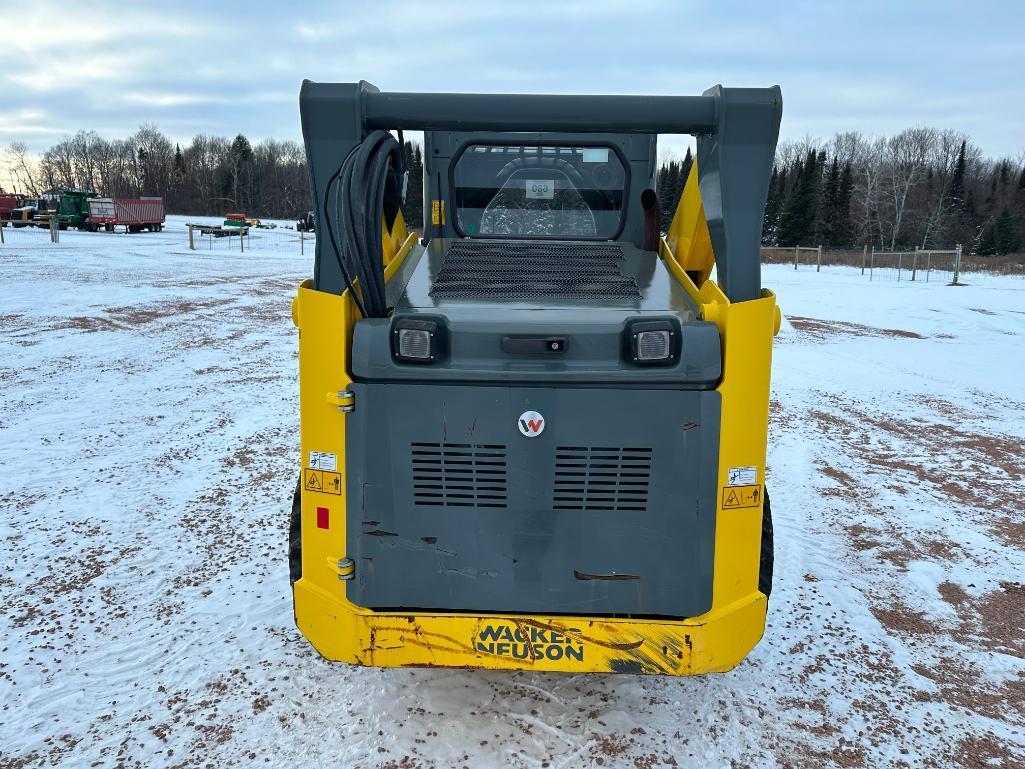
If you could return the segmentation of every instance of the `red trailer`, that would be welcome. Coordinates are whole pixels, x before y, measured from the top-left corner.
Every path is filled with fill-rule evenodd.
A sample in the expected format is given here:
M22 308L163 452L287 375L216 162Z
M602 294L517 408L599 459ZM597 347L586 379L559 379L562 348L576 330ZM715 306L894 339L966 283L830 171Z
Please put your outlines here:
M117 225L124 226L126 232L139 232L145 229L152 231L161 231L165 218L164 204L162 197L143 197L138 199L110 198L96 198L88 200L89 208L88 224L91 231L95 231L101 227L112 233Z
M10 220L12 210L20 207L24 204L21 196L13 194L7 193L0 187L0 220L5 222Z

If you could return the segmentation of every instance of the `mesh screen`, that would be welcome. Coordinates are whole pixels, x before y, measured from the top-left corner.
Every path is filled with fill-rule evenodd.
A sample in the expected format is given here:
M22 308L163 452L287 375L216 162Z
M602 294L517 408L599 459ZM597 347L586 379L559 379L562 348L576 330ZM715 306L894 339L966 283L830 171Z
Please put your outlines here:
M466 240L451 244L430 292L431 297L445 299L494 299L523 300L568 298L591 299L636 299L642 296L635 280L622 272L623 252L620 245L606 243L584 244Z

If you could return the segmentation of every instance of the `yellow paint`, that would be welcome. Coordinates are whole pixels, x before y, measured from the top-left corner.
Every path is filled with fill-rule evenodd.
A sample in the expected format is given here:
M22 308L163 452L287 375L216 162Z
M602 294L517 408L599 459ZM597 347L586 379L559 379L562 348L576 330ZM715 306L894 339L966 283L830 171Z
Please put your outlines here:
M445 225L445 200L432 200L432 223L435 225Z
M712 608L705 615L680 621L589 617L375 612L348 602L338 562L346 557L345 497L313 491L302 494L302 578L293 585L297 626L321 654L332 660L383 667L438 666L578 672L630 672L677 675L727 671L739 663L763 636L767 598L757 590L761 525L761 505L725 509L720 496L716 525ZM723 350L722 409L717 486L727 488L729 467L758 467L755 489L763 489L772 339L778 317L773 293L764 290L758 300L732 304L707 276L701 231L708 226L677 211L675 238L661 241L659 252L669 271L700 308L701 316L718 327ZM347 390L352 331L358 313L350 297L317 292L309 281L300 285L292 314L299 327L301 451L305 457L310 449L338 454L340 470L345 468L345 413L326 395ZM411 251L416 237L408 235L388 260L386 275L389 279ZM332 529L316 529L316 507L331 502ZM437 224L443 214L437 200L433 203ZM678 259L674 247L686 249ZM697 282L686 273L693 268Z
M700 194L697 173L697 161L692 164L682 195L665 238L668 253L673 255L684 271L694 276L693 282L700 288L708 279L714 263L714 255Z

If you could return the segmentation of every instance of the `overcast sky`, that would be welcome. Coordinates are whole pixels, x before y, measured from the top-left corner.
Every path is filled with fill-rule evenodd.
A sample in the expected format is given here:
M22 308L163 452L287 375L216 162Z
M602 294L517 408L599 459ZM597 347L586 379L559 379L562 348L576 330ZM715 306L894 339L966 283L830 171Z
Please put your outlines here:
M0 148L21 140L37 153L65 134L88 128L108 137L126 136L147 120L183 144L195 133L300 139L297 96L302 78L326 81L368 80L383 90L426 91L695 94L716 83L733 86L782 85L784 100L782 138L826 137L841 129L887 134L918 123L967 132L989 156L1018 155L1025 149L1025 4L1022 0L959 2L697 2L524 0L508 4L477 2L250 2L229 8L206 2L116 4L93 0L87 3L18 3L18 22L4 30L0 46Z

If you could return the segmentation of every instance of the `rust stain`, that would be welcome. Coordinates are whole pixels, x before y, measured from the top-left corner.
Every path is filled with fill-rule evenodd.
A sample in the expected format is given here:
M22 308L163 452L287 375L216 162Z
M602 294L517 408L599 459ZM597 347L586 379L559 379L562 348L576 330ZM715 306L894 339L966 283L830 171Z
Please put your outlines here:
M574 570L573 574L576 579L584 581L591 580L617 581L628 580L640 580L640 576L636 575L622 574L615 574L599 575L586 573Z
M361 521L362 525L369 526L378 526L380 525L380 521L374 520L369 520L365 521Z
M394 537L399 535L393 532L386 531L378 529L377 529L363 533L366 535L382 537Z
M684 431L688 431L695 428L699 426L698 424L693 422L687 421L682 424L681 426Z
M432 536L427 536L425 537L421 537L422 541L428 544L435 544L439 538Z

